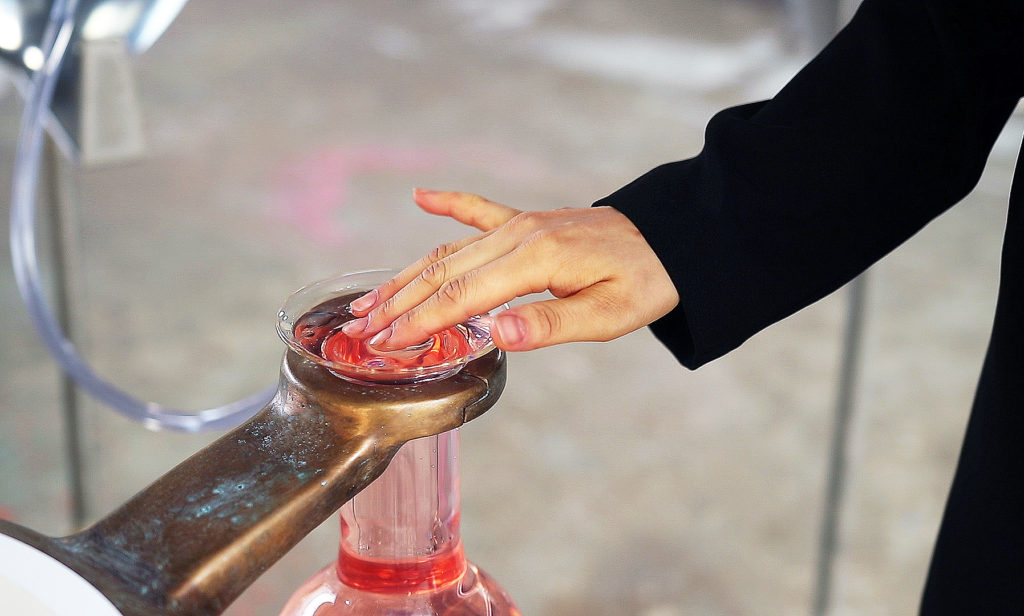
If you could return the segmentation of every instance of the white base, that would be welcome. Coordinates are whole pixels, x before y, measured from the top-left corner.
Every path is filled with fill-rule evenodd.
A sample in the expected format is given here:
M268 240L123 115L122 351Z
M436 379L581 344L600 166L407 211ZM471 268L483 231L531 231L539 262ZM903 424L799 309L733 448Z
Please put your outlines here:
M94 587L71 569L43 552L5 535L0 535L0 604L2 613L23 616L120 616L120 612Z

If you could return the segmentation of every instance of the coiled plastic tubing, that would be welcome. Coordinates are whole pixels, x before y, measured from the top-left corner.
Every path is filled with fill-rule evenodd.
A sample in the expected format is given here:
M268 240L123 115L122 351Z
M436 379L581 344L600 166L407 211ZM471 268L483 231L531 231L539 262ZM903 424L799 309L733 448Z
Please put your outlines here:
M34 326L50 353L76 385L115 411L152 429L191 432L221 429L237 425L265 406L277 389L273 387L219 407L195 411L181 410L138 399L99 376L79 354L60 326L45 298L41 282L35 243L36 195L46 125L52 115L48 113L64 57L74 32L77 0L56 0L52 5L41 46L45 59L43 66L32 74L22 118L13 171L10 223L10 245L16 283Z

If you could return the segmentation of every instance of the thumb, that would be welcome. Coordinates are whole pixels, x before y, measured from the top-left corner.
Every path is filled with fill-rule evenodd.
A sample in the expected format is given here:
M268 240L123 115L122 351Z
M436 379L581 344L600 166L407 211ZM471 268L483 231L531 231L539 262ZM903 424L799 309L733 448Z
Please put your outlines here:
M629 319L594 285L568 297L529 303L505 310L497 315L490 334L499 348L509 351L526 351L568 342L585 341L605 341L613 339L641 326L631 327Z

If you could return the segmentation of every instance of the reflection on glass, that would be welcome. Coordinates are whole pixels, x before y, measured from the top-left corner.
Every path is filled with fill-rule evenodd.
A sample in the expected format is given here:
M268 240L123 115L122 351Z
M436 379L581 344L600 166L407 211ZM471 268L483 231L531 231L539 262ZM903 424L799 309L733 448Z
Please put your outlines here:
M352 274L316 283L293 294L279 315L278 330L284 340L296 351L328 368L342 378L363 383L404 383L439 379L454 375L468 362L493 349L490 333L491 316L479 315L435 334L421 343L400 350L383 350L370 345L368 340L349 337L340 328L355 317L349 309L350 302L385 281L394 273L387 270Z

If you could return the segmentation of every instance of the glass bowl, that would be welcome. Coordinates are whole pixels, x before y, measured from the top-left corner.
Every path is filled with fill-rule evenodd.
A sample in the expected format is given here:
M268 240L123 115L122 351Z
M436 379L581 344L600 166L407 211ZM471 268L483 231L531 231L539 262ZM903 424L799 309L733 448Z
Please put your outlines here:
M364 339L350 338L341 331L342 325L356 318L349 310L349 303L398 274L397 270L380 269L346 274L313 283L294 292L285 302L278 314L277 331L290 349L326 368L341 378L361 384L405 384L442 379L455 375L469 362L491 351L494 347L490 333L494 312L478 315L434 335L422 343L403 349L387 351L373 347Z

